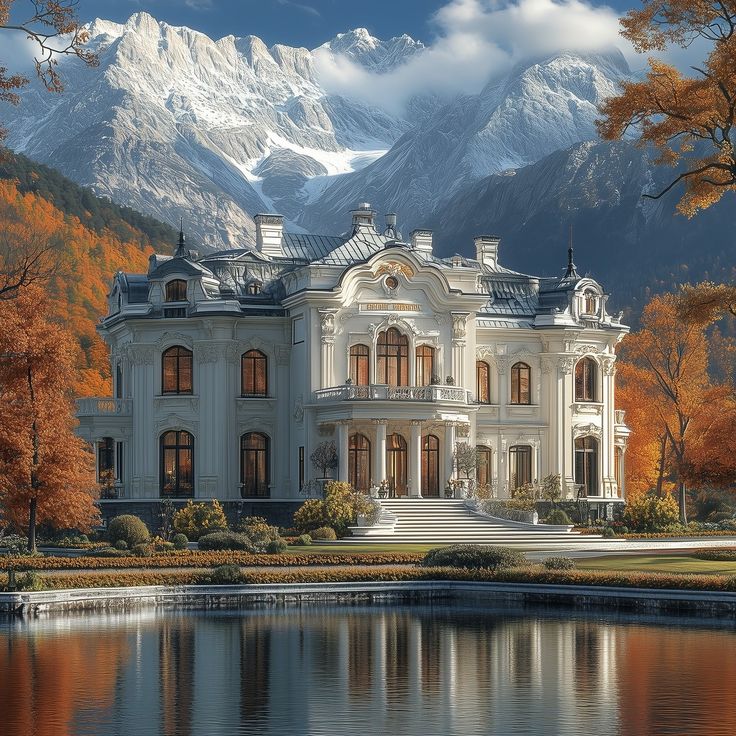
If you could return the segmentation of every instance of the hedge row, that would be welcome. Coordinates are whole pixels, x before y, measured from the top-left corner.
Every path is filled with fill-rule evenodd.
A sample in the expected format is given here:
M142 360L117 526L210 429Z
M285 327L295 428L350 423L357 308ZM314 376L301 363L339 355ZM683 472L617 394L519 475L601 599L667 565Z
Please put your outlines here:
M181 551L145 557L130 555L119 557L18 557L0 558L0 569L31 570L85 570L139 568L166 568L209 567L227 564L237 564L243 566L267 567L310 566L417 564L425 557L420 553L400 553L290 554L256 554L234 551Z
M428 568L377 566L373 568L339 567L334 569L245 571L243 575L243 583L256 584L404 581L415 580L446 580L564 585L607 586L630 588L671 589L736 592L736 576L723 575L679 574L574 570L548 570L538 564L524 567L493 571L485 569L473 570L450 568ZM44 586L50 589L141 586L148 585L188 585L209 584L211 572L180 571L164 573L148 570L113 574L87 573L61 577L40 575ZM7 575L0 575L0 587L7 585Z
M736 561L736 548L727 548L725 549L716 549L700 550L690 553L690 556L703 560L710 561L719 561L731 562Z

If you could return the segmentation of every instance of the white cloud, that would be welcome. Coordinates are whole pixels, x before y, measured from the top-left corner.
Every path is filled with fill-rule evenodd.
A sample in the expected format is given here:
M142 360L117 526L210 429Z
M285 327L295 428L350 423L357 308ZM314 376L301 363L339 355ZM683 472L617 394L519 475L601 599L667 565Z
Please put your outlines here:
M7 67L10 73L19 73L27 76L33 73L34 54L36 53L38 47L35 43L30 41L25 33L16 31L4 31L2 59L0 59L0 65Z
M504 72L520 60L543 57L561 50L591 52L618 47L630 58L634 56L630 46L619 36L619 20L616 11L606 6L595 6L581 0L452 0L436 12L432 19L437 31L436 37L426 50L390 72L382 74L371 73L345 56L336 57L324 52L318 53L317 70L324 87L334 93L357 98L398 112L413 95L419 93L453 94L477 92L493 76Z

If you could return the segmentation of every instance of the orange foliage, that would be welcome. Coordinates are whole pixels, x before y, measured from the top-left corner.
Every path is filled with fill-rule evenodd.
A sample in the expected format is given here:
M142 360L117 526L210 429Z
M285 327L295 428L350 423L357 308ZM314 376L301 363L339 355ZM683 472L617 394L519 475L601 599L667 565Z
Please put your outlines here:
M86 443L74 433L75 421L71 390L73 371L74 341L67 331L47 319L46 297L40 288L32 286L23 289L17 298L0 303L0 322L3 326L0 336L0 505L4 519L23 529L29 528L30 547L35 543L35 521L48 523L58 528L89 529L98 517L93 495L96 488L93 457Z
M638 130L640 145L652 145L659 153L658 162L674 166L683 161L686 168L655 199L664 194L681 181L685 182L685 191L678 204L678 210L689 217L719 201L727 191L736 191L736 139L734 129L736 108L736 0L644 0L644 9L630 11L622 23L622 33L640 51L665 49L668 44L687 46L695 39L703 39L712 45L711 52L699 67L693 67L698 77L684 77L675 67L653 59L649 60L650 69L644 81L624 82L622 94L608 99L600 108L605 118L597 123L603 139L620 139L632 126ZM700 145L697 156L689 156Z
M119 236L107 231L102 235L84 226L77 218L65 214L46 199L31 193L21 194L13 182L0 180L0 219L5 230L4 237L21 239L31 233L37 238L57 240L60 244L57 250L60 265L47 287L52 315L62 322L73 333L78 345L75 355L71 389L76 396L111 395L111 381L108 350L94 328L100 315L106 313L106 297L112 276L119 269L141 272L147 270L147 260L152 248L143 249L135 242L121 240Z

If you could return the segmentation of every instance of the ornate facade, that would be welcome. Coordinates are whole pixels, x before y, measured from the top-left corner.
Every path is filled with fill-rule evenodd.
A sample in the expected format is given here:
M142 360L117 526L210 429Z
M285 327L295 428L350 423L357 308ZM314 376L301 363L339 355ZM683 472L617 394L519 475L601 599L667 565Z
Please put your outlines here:
M98 328L111 349L115 397L79 400L80 433L95 445L100 476L109 498L157 502L163 497L238 500L299 501L320 474L309 460L315 447L333 439L339 455L333 476L365 489L384 482L396 496L439 496L458 473L452 455L459 441L478 448L477 483L488 484L499 498L510 496L516 487L554 473L561 476L564 496L604 504L624 500L623 471L627 432L622 413L615 410L615 346L628 329L606 310L608 296L596 281L578 274L570 253L564 277L534 277L508 270L498 263L499 238L476 237L475 258L434 256L431 231L415 230L404 243L391 215L380 233L369 204L354 210L351 235L332 237L286 233L279 215L258 215L256 246L201 256L185 248L183 234L174 256L151 256L148 274L116 273L109 297L109 310Z

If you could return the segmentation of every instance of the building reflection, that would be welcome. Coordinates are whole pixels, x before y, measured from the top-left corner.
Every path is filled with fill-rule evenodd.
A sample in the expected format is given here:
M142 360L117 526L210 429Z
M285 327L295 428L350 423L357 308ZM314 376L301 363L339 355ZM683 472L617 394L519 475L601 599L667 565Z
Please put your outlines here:
M261 611L153 616L90 629L83 626L51 631L40 626L0 629L0 711L6 731L18 736L123 733L193 736L211 733L278 734L299 732L442 734L472 732L509 735L528 723L530 732L543 723L547 733L615 733L623 736L691 732L707 735L736 733L736 664L729 655L736 641L733 631L665 627L633 622L608 623L582 618L425 606L408 608L302 608Z

